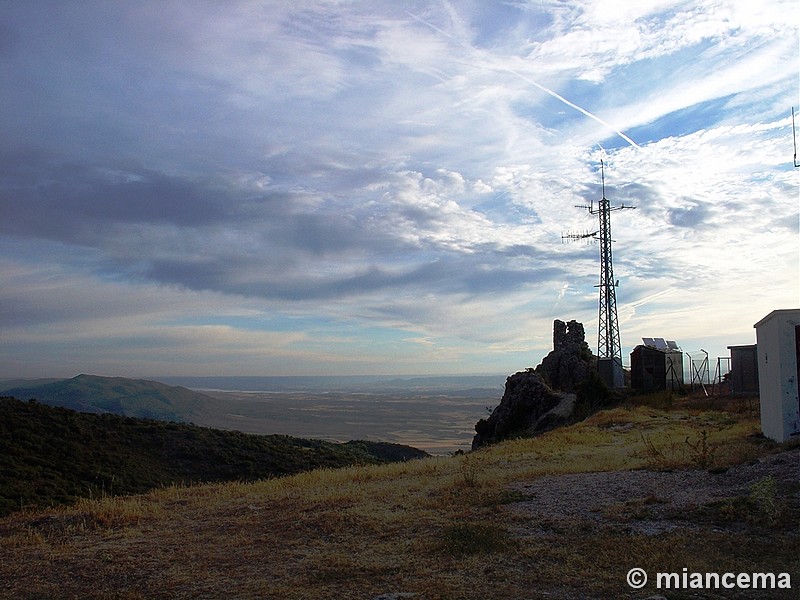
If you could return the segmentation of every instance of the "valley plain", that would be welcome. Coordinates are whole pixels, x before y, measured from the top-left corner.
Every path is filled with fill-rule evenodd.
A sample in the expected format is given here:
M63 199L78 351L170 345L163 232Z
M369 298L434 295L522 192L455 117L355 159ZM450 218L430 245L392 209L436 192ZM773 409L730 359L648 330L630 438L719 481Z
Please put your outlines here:
M413 446L434 455L439 455L470 448L476 422L498 403L502 392L488 389L482 391L464 392L354 392L350 391L314 392L283 391L277 392L201 390L216 400L215 410L206 412L196 424L217 428L260 434L279 434L341 442L357 439L395 443Z

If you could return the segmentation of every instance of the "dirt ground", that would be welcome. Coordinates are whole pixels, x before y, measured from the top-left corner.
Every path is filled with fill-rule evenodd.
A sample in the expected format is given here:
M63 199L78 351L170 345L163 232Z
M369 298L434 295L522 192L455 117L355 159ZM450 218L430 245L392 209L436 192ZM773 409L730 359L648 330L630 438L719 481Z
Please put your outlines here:
M526 499L513 505L523 524L519 533L529 535L545 535L561 524L582 522L583 526L592 529L612 526L619 530L620 525L631 533L656 535L682 528L694 528L711 518L719 526L735 526L737 506L730 499L738 499L741 512L749 510L753 519L794 518L800 510L800 448L764 457L748 464L737 465L723 470L686 470L664 471L636 470L543 476L531 482L515 484L512 488ZM795 522L794 533L800 536L800 522ZM730 519L725 523L726 510Z

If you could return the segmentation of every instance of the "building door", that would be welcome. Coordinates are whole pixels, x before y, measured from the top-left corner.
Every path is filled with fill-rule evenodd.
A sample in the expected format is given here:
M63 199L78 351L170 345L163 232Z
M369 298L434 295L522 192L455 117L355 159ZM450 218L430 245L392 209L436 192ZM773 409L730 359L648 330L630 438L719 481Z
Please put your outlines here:
M796 375L797 395L797 401L798 419L800 422L800 325L795 326L796 357L796 367L797 371ZM800 432L799 428L796 433Z

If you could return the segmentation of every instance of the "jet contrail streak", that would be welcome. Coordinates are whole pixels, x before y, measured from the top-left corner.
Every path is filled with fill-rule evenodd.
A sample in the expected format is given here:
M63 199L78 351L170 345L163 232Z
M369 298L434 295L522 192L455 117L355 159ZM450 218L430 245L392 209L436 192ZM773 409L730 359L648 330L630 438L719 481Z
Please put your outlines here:
M522 74L509 68L503 67L502 70L514 75L560 101L561 102L595 121L614 132L633 147L640 148L631 138L599 117L572 102L555 92ZM469 45L455 38L450 34L418 16L408 11L403 11L411 17L416 20L448 38L466 47L471 48ZM481 65L485 68L487 66Z
M431 23L412 13L408 11L404 11L408 15L414 19L438 32L439 33L451 39L460 43L461 42L445 31L437 27Z
M635 308L645 305L658 299L666 295L672 294L675 290L674 288L667 288L667 289L654 293L646 297L634 302L629 303L628 305Z
M572 102L555 92L527 77L511 69L506 68L505 70L510 73L515 75L521 79L527 82L572 108L592 119L614 132L633 147L640 148L631 138L599 117Z

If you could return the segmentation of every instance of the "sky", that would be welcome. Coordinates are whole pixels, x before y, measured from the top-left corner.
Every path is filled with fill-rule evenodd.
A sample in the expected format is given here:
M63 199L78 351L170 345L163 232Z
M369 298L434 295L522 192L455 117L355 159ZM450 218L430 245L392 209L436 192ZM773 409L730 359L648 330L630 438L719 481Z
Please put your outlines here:
M800 6L796 0L636 0L440 1L368 0L1 1L0 9L0 377L70 377L79 373L139 377L186 375L469 374L510 373L535 365L551 350L553 319L583 321L590 347L597 349L599 245L563 242L562 235L596 231L598 218L582 207L602 198L600 161L604 162L605 194L612 205L637 207L612 213L613 262L624 363L643 336L673 339L688 353L728 356L727 346L755 343L754 323L773 310L800 307L799 176L793 164L792 107L800 107Z

